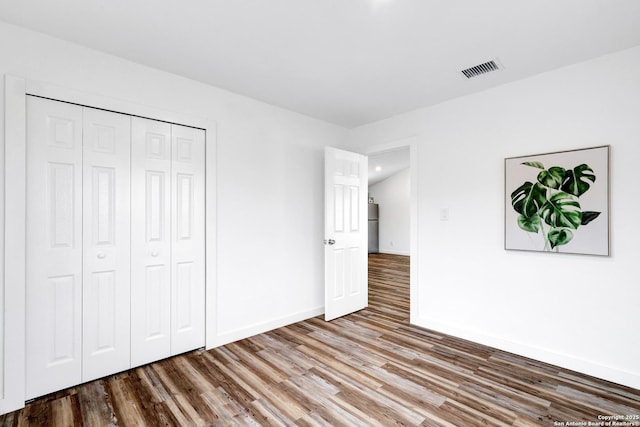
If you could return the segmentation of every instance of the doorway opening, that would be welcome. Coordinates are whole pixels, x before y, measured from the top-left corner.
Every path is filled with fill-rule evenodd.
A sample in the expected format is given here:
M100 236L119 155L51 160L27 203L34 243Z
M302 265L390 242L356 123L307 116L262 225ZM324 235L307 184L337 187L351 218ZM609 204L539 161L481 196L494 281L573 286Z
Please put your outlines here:
M370 309L384 306L385 314L409 324L416 315L417 303L417 214L417 168L416 137L379 146L368 149L369 179L368 187L369 205L369 234L370 238L368 262L369 304Z

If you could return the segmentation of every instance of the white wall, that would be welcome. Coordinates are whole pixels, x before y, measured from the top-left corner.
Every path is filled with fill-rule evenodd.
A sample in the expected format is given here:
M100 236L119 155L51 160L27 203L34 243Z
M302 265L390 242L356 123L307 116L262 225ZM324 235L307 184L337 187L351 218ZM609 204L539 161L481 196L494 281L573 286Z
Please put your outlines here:
M374 197L375 203L379 203L379 249L381 253L404 255L410 255L410 169L407 168L369 187L369 196Z
M217 164L206 166L217 170L217 241L207 243L218 247L217 310L212 314L218 317L218 342L228 342L323 312L324 301L323 264L323 149L325 145L341 146L346 138L345 129L190 80L129 62L115 57L0 22L0 75L9 74L197 117L207 117L217 122ZM4 117L4 106L0 105L0 117Z
M417 312L411 316L417 324L560 365L640 389L640 343L638 339L640 288L640 242L638 183L640 150L640 47L631 49L483 92L358 128L350 133L349 147L357 149L415 135L418 140L418 255ZM600 257L507 251L503 250L504 192L503 159L507 157L594 146L611 144L611 257ZM449 209L449 221L440 221L440 210Z

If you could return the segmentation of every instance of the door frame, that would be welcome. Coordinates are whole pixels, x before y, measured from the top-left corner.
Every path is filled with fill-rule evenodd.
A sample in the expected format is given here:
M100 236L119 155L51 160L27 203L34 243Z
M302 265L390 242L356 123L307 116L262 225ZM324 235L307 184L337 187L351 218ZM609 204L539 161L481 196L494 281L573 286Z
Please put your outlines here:
M217 346L217 303L216 190L216 122L210 119L157 108L15 76L5 75L4 89L5 113L4 150L0 150L0 163L4 163L4 174L0 174L0 220L5 227L0 227L0 238L3 244L0 248L0 277L3 281L0 291L0 306L5 317L0 316L0 343L3 347L0 351L0 414L5 413L24 407L25 391L25 334L26 240L26 96L31 95L172 123L180 124L205 130L205 315L205 341L207 349Z
M416 320L420 318L418 310L419 310L418 261L418 210L419 206L418 201L418 140L417 136L413 136L407 138L396 140L381 144L365 147L363 154L370 156L409 147L410 161L410 263L410 323L415 324Z

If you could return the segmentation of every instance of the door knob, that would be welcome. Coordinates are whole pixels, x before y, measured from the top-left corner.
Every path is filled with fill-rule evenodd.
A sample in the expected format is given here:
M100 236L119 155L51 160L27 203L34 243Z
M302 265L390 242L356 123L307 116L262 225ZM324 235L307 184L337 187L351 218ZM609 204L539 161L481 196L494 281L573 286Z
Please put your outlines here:
M329 240L325 240L325 244L332 245L336 244L335 243L335 240L333 239L327 239Z
M159 255L158 251L154 251L151 253L152 257L157 257Z
M98 259L104 259L106 256L106 254L104 253L98 253L97 256Z

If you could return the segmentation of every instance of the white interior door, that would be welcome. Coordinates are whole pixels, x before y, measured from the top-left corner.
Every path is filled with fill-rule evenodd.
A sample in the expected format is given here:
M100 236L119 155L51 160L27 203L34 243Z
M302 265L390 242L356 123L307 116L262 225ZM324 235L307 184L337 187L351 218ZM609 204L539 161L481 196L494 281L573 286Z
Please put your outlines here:
M27 97L27 175L26 256L27 262L26 283L26 400L81 383L82 352L82 107L33 97Z
M83 108L83 145L83 258L83 370L82 381L88 381L127 369L130 365L130 138L130 116L89 108Z
M367 157L359 154L328 147L325 150L325 320L331 320L366 307L368 302L367 263L367 193L368 189L367 176Z
M205 345L205 232L204 203L205 139L203 130L183 126L171 125L172 139L172 234L171 257L172 282L171 289L171 355L179 354Z
M137 366L170 356L171 352L171 171L171 124L134 117L132 121L131 178L131 219L133 226L131 230L131 366Z

